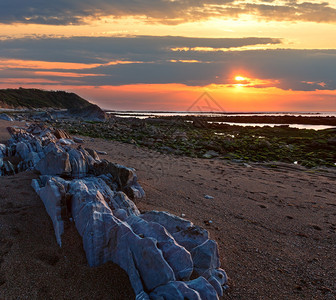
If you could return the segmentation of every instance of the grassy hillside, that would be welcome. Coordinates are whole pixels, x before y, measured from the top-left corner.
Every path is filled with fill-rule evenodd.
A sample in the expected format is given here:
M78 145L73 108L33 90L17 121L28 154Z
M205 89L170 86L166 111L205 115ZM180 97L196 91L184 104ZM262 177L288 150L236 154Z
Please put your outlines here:
M86 100L75 94L62 91L48 91L36 89L26 89L20 88L18 89L4 89L0 90L0 107L7 107L16 108L20 107L31 108L46 108L48 107L64 109L81 109L88 108L95 105L90 103Z

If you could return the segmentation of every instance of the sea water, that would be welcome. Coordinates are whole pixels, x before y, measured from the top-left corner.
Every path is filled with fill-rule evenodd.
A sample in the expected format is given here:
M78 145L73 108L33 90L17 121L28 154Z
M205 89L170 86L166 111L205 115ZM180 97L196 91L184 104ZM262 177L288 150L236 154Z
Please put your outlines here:
M112 114L118 117L129 118L131 117L134 118L144 119L156 117L179 116L211 117L236 116L292 116L315 117L336 117L336 112L255 112L251 113L233 112L227 113L229 112L175 112L153 111L107 111L108 114ZM307 129L322 130L324 129L335 128L335 126L323 125L294 124L278 123L280 124L262 123L252 123L230 122L208 122L211 123L226 124L230 125L243 126L256 126L261 127L268 126L272 127L276 126L287 125L292 128Z

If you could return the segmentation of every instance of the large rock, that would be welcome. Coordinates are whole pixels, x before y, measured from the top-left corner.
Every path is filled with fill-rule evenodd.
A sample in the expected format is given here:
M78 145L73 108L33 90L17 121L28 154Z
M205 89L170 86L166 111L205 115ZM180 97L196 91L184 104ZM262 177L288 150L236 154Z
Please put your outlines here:
M169 300L183 300L187 299L192 300L215 300L219 299L215 289L213 287L204 277L199 277L191 281L185 282L178 281L172 282L162 286L160 286L150 293L150 298L153 300L162 300L160 299Z
M33 186L42 199L53 221L58 242L61 243L63 223L68 208L71 207L71 213L77 229L83 240L83 246L90 266L97 266L109 261L116 263L128 273L130 280L138 299L149 299L148 293L151 299L218 299L218 295L222 295L227 278L225 272L220 269L216 243L208 239L208 234L203 234L201 239L195 239L191 234L191 243L186 242L188 230L192 232L195 227L192 223L167 213L151 212L141 215L135 205L124 193L113 191L105 181L107 176L103 175L99 178L91 177L66 181L59 177L41 176L41 181L33 180ZM178 243L172 234L180 234L183 229L186 236L183 240L188 245L196 245L190 253L187 249ZM193 272L196 276L202 272L209 280L202 277L187 282Z
M211 276L207 277L207 281L211 284L216 291L218 295L219 296L223 296L223 290L227 289L227 276L224 270L220 269L214 269L210 271Z
M31 144L23 142L20 142L16 144L16 152L19 156L20 158L24 160L32 150Z
M89 166L87 161L84 155L84 153L76 149L71 149L68 153L69 157L69 161L71 166L71 177L76 178L81 178L87 176L89 170Z
M24 171L29 169L33 169L40 159L45 156L44 149L48 147L46 145L54 143L56 138L51 134L49 129L42 125L33 124L26 130L22 128L16 127L9 127L7 128L10 134L11 134L11 138L8 142L8 146L7 153L9 157L14 155L18 157L22 160L18 165L18 171ZM51 150L55 150L54 146Z
M71 137L65 130L59 129L55 129L53 132L53 133L57 139L70 139Z
M69 146L75 144L75 142L73 140L69 139L60 139L58 142L62 145Z
M163 257L161 251L157 248L156 244L152 239L148 238L143 239L136 235L127 224L119 220L113 215L112 211L104 200L102 193L91 185L86 185L86 182L82 180L73 180L69 186L69 192L72 196L72 214L79 233L83 238L83 244L88 260L90 266L97 266L111 260L118 264L134 277L138 272L140 277L136 282L137 289L142 281L147 289L150 290L175 279L173 271ZM134 261L129 262L130 259Z
M186 282L186 285L190 288L196 290L199 294L202 300L217 300L218 298L218 296L215 289L213 287L204 277L198 277L198 278L188 282Z
M4 165L6 173L9 175L14 175L15 173L15 168L13 164L12 165L11 161L7 160L9 161L4 161Z
M7 149L6 145L2 144L0 144L0 158L2 158L6 156L7 154Z
M104 160L100 160L96 151L79 146L77 149L73 149L64 142L70 141L68 133L61 129L51 130L43 124L33 124L27 129L12 127L8 127L8 130L11 135L10 146L8 151L11 156L15 154L23 160L19 165L19 171L36 168L43 175L56 175L77 178L82 178L90 175L104 175L110 178L111 184L111 188L115 191L120 191L126 193L128 197L134 200L143 198L145 194L142 188L137 181L137 177L133 169L129 168Z
M186 300L184 299L193 300L202 300L202 299L199 293L195 290L188 287L186 283L179 281L174 281L162 286L157 287L154 291L150 293L150 298L153 300Z
M85 149L95 160L99 160L99 157L96 151L92 149L88 148L85 148Z
M100 160L102 161L98 161L94 167L94 174L97 176L104 174L111 174L111 175L118 186L118 190L120 190L126 193L128 197L129 197L133 200L142 199L145 195L144 191L137 181L137 177L135 173L134 169L130 168L114 163L108 161L104 159Z
M193 272L193 262L190 254L186 249L181 246L177 244L173 237L168 233L164 227L157 223L152 222L148 222L136 216L132 215L125 221L130 225L132 229L136 234L155 239L157 242L157 247L161 250L164 257L174 272L175 276L177 280L188 280Z
M180 245L184 247L189 251L198 246L202 244L209 239L208 232L204 229L198 226L196 226L191 222L166 212L152 211L144 213L144 214L140 217L147 221L155 222L162 225L174 238Z
M10 121L14 121L14 119L7 114L6 113L2 113L1 115L0 113L0 118L1 120Z
M36 170L37 170L43 175L49 175L70 176L71 174L71 166L70 162L69 155L67 152L63 151L59 150L61 151L52 151L50 152L36 164Z
M46 176L47 177L42 177L42 181L34 179L32 181L32 186L43 202L45 206L46 210L52 221L56 237L57 242L61 247L62 243L61 237L64 232L64 223L62 215L67 208L66 203L65 190L66 188L64 182L59 178L56 180L55 178Z
M33 169L34 169L36 165L44 155L43 152L38 153L36 152L29 152L24 161L23 159L18 165L18 170L19 172L28 170Z
M134 202L129 199L125 193L121 192L114 192L114 196L113 197L109 199L108 203L110 207L113 211L118 210L124 210L127 216L132 215L140 215L140 213Z
M84 139L77 137L73 137L73 141L76 143L84 143Z
M218 252L217 244L215 241L211 240L207 240L202 244L196 247L191 250L191 254L193 259L194 265L194 269L198 276L202 276L202 275L210 270L219 268L220 266L220 262Z
M14 175L15 173L15 168L13 164L8 160L3 160L3 158L0 158L0 171L1 175Z
M45 111L37 113L30 118L37 121L49 122L47 121L52 121L54 119L52 115L47 111Z

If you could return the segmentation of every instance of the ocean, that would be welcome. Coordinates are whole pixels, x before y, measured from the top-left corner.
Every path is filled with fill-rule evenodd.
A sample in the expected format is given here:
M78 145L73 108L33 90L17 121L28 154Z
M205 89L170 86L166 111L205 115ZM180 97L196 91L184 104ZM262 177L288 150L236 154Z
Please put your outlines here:
M246 113L240 112L193 112L155 111L107 111L108 114L112 114L118 117L127 118L133 118L144 119L156 117L182 116L209 117L237 116L246 116L244 117L253 116L292 116L315 117L336 117L336 112L250 112ZM291 124L281 123L276 124L266 123L252 123L230 122L213 122L213 123L233 125L240 126L256 126L261 127L266 126L275 127L273 126L287 125L292 128L307 129L321 130L325 129L334 128L336 126L324 125Z

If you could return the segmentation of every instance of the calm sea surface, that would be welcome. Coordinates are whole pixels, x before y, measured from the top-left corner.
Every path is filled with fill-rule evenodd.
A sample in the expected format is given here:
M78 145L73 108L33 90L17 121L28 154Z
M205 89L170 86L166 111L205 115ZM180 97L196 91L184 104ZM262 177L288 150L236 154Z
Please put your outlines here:
M225 113L193 112L161 112L139 111L110 111L106 113L112 114L118 117L122 117L127 118L131 117L135 118L144 119L153 117L168 116L197 116L210 117L233 116L294 116L319 117L336 117L336 112L266 112L244 113ZM288 125L292 128L307 129L321 130L330 128L334 128L335 126L322 125L282 124L255 123L244 123L222 122L212 122L215 123L242 126L260 126L258 127L268 126L275 127L273 126Z

